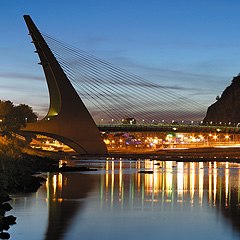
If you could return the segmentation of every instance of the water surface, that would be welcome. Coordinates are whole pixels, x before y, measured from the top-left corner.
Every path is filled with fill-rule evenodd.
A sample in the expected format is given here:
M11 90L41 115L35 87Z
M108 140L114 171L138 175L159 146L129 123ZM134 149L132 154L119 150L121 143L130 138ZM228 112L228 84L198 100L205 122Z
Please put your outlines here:
M107 239L188 239L240 239L240 165L236 163L206 162L183 162L138 160L109 160L72 161L67 164L82 165L98 169L98 171L81 173L53 173L43 175L48 179L36 193L30 194L17 194L13 196L13 209L10 213L17 217L17 225L12 226L9 232L12 239L39 240L71 240L84 239L88 240ZM145 173L139 173L140 170L153 170L153 174Z

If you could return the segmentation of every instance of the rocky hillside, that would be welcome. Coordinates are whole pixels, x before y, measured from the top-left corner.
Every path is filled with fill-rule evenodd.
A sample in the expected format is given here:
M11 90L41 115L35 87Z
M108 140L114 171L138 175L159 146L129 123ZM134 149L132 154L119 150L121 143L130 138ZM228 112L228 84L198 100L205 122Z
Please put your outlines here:
M231 125L240 123L240 73L238 76L233 78L231 85L226 88L219 99L213 104L209 107L206 116L203 120L205 124L211 124L210 122L212 122L212 124L220 124L226 124L224 123L229 124L231 121Z

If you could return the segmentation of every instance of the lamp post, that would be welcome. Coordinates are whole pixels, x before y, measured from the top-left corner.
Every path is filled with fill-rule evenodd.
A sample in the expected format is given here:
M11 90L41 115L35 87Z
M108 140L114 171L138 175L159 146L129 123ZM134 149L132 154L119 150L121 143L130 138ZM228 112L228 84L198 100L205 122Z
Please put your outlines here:
M225 136L226 141L227 139L227 141L229 145L229 140L230 138L228 134Z

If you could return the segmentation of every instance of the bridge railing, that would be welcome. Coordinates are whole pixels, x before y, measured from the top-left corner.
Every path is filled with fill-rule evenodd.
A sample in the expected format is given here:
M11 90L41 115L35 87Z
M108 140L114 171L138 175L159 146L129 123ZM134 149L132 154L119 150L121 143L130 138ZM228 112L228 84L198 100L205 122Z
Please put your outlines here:
M200 125L175 125L177 124L171 125L157 125L137 124L132 124L134 125L126 124L99 124L97 126L100 131L109 131L113 132L122 131L128 131L132 132L137 131L147 131L168 132L202 132L227 133L231 133L240 134L240 129L239 127L227 126L220 126Z

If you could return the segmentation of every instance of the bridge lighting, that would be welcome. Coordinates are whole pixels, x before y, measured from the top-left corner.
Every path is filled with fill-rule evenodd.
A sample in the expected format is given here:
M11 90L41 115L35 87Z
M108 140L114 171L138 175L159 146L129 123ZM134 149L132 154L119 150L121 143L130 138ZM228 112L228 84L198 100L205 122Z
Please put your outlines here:
M164 120L161 121L164 123Z
M213 136L214 140L215 140L219 137L216 135Z
M104 140L105 144L110 144L110 140L106 139Z
M114 120L115 119L112 119L112 123Z
M210 121L210 124L212 124L212 121Z
M191 123L192 125L194 121L191 121Z
M229 125L231 125L231 122L229 122Z
M228 140L230 138L229 135L227 135L224 137Z
M209 136L211 137L212 135L210 132Z

